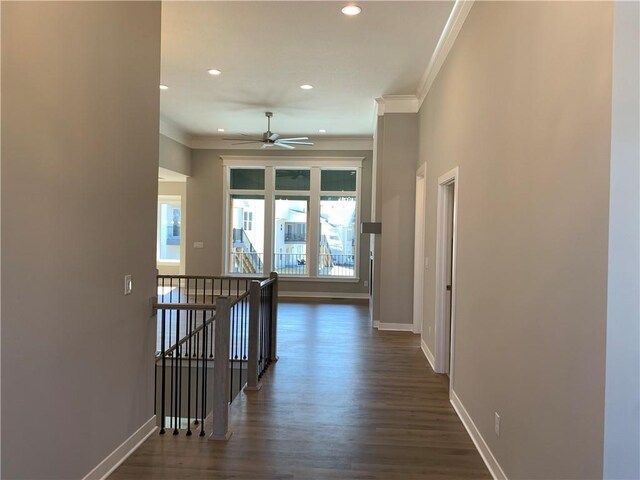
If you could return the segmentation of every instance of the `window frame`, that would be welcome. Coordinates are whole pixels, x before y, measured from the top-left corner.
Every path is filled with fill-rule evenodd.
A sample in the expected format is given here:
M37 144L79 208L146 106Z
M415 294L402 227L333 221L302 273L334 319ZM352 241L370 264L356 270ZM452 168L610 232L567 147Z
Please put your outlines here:
M156 240L156 265L165 265L170 266L175 265L179 265L183 262L184 252L183 245L184 239L183 210L182 197L179 195L158 195L157 206L157 217ZM161 244L162 220L161 211L162 204L177 204L180 210L180 234L179 255L179 259L164 259L160 258Z
M242 156L227 155L222 157L224 174L223 179L223 235L222 256L225 275L243 277L251 275L229 272L229 267L225 260L229 247L229 240L231 215L230 208L230 197L234 194L263 195L265 202L264 223L265 227L264 254L264 275L273 270L275 235L275 196L309 196L309 207L307 229L307 249L308 273L304 275L291 275L281 274L281 278L305 281L334 282L360 282L360 266L361 246L360 235L355 231L354 276L331 276L319 274L320 230L320 197L325 196L356 196L356 230L361 222L362 164L364 157L302 157L284 156L280 157ZM321 170L356 170L356 191L320 191ZM265 190L231 190L230 185L231 168L265 169ZM310 190L283 191L275 189L276 170L303 170L310 169Z

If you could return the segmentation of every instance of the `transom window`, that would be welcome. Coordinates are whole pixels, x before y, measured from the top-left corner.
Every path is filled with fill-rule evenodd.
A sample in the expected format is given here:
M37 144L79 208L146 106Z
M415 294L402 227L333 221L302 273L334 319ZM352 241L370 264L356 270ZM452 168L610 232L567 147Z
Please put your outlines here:
M225 258L226 274L263 274L269 271L275 271L284 276L319 278L358 278L358 255L359 241L357 230L359 219L361 158L338 159L286 158L262 157L244 159L224 157L227 212Z

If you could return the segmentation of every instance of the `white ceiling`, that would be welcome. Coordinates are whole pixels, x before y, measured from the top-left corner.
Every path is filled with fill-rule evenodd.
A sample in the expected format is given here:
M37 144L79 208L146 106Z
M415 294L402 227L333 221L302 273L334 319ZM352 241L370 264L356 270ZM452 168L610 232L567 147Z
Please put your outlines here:
M163 2L162 23L162 83L170 87L161 93L161 110L163 118L189 135L227 135L237 133L260 133L266 130L265 110L273 111L272 130L282 134L304 134L319 138L318 129L326 129L326 136L364 136L373 134L374 99L383 95L415 94L453 6L453 1L418 1L402 2L386 1L358 2L364 11L356 17L343 16L339 10L348 2L314 1L290 2L264 2L214 1L210 2ZM221 70L223 74L215 78L206 72L212 67ZM306 92L298 87L306 82L315 88ZM218 134L217 128L225 128L225 134Z

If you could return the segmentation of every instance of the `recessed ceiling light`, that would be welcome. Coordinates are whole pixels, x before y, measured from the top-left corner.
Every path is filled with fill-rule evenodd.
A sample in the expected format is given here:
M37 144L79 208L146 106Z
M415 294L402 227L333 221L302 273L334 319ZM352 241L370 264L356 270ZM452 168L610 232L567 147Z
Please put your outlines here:
M166 85L162 84L159 85L160 90L167 90L170 88Z
M344 7L341 10L344 15L351 16L359 15L358 14L362 11L361 7L360 7L356 5L348 5Z
M217 131L220 132L225 132L225 129L223 128L218 128Z
M321 129L320 128L319 133L326 133L326 130L325 129Z
M214 69L209 69L208 72L210 75L215 76L221 75L222 72L220 70Z
M304 90L309 90L315 88L311 85L307 84L304 84L299 87Z

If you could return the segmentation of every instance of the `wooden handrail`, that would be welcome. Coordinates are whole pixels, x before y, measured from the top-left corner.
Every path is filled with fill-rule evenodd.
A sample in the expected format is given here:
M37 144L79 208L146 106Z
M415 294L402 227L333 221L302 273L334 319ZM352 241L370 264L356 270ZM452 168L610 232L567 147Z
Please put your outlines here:
M210 310L215 311L216 307L215 303L208 304L192 303L159 303L154 301L153 308L159 310L190 310L205 311Z

